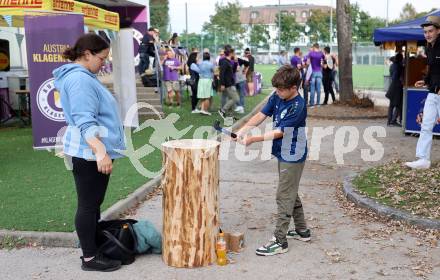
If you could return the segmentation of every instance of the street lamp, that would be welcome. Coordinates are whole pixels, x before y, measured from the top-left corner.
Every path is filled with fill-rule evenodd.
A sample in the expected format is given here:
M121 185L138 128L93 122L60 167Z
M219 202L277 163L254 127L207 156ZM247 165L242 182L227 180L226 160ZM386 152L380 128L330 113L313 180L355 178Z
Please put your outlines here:
M386 0L386 27L388 27L389 23L389 0Z
M333 0L330 0L330 26L329 41L330 41L329 46L331 50L333 39L333 10L332 6L333 4Z
M203 52L203 32L201 32L201 43L200 52Z
M281 13L280 0L278 2L278 52L280 55L281 51Z

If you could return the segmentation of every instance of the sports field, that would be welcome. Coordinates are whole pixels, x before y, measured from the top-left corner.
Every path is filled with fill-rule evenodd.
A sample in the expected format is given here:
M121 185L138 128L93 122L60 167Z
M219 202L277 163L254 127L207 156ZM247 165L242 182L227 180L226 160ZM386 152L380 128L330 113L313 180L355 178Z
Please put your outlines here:
M387 73L388 71L381 65L353 65L353 80L355 89L367 89L382 90L384 86L384 72ZM262 73L263 77L263 85L266 87L270 87L271 85L270 81L273 75L277 68L277 65L268 65L258 64L254 67L256 71Z

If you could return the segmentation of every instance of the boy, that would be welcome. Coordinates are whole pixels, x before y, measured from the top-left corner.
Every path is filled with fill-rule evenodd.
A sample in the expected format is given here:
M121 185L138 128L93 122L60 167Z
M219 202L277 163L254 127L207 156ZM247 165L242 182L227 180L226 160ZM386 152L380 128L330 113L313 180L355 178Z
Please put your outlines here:
M300 78L300 72L290 65L284 65L276 72L272 79L272 85L276 88L276 92L271 96L262 110L253 117L237 132L240 143L247 145L257 142L273 139L272 153L278 160L279 183L276 196L278 210L276 227L273 238L265 245L256 250L257 255L267 256L288 252L287 238L293 238L305 241L310 241L310 231L306 225L302 204L298 194L299 183L307 155L307 143L305 130L307 113L305 101L298 93L297 85ZM262 135L250 136L244 134L251 128L260 125L266 118L272 116L274 120L274 129ZM290 220L293 216L296 229L288 231Z

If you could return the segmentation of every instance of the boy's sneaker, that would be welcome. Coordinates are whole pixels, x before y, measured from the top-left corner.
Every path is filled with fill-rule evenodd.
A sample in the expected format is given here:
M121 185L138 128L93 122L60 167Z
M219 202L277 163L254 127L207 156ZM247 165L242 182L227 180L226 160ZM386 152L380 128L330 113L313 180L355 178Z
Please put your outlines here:
M200 110L196 108L197 109L192 110L191 113L195 114L200 113Z
M283 244L279 243L275 238L275 241L271 240L270 242L265 245L261 247L256 250L256 254L262 256L269 256L284 253L288 252L288 244L287 242Z
M109 272L117 270L121 267L121 261L117 260L113 260L106 257L101 254L97 254L92 260L88 261L84 261L84 257L80 257L82 261L82 267L81 265L82 270L87 271L94 271Z
M237 106L234 111L239 114L244 114L244 107L242 106Z
M301 231L294 229L296 230L289 230L286 235L287 238L290 239L296 239L301 241L306 242L311 240L311 233L310 229L308 229Z

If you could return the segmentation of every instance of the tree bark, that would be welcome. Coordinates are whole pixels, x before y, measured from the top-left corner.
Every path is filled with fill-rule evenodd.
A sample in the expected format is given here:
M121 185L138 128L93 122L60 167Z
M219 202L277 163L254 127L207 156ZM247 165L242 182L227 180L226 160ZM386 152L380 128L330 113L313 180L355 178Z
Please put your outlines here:
M219 149L219 142L210 140L196 139L186 139L167 142L162 145L164 173L162 177L163 199L163 261L168 265L176 267L195 267L206 266L214 263L216 259L215 244L219 229L218 187L219 183L219 163L218 159Z
M352 24L350 12L351 7L349 0L337 0L337 5L336 9L337 15L337 29L339 68L339 76L340 98L340 102L351 102L354 96L353 89L352 66Z

